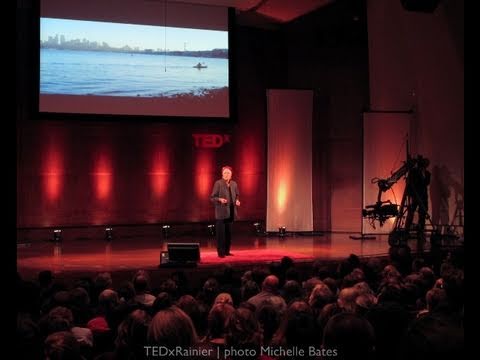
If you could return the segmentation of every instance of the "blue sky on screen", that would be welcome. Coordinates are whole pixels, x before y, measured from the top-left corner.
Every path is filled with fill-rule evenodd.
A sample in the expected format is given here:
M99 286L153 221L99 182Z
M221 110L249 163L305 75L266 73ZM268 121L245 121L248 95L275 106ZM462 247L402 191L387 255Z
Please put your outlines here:
M165 48L165 27L159 26L128 24L78 20L45 18L41 18L41 32L40 37L42 42L48 40L48 38L63 35L66 41L77 39L101 43L105 42L111 47L120 48L127 45L132 48L138 47L140 50L151 49L155 51L163 51ZM228 31L223 31L170 27L166 27L166 46L168 51L196 51L218 49L228 49Z

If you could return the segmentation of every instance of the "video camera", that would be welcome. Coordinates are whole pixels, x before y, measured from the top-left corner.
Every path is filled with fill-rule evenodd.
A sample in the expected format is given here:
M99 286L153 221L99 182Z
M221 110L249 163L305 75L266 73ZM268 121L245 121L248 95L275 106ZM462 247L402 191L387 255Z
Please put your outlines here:
M375 220L378 220L382 227L387 219L398 216L399 213L397 204L394 204L389 200L383 202L381 201L373 205L369 205L364 209L362 211L362 217L369 219L373 226Z

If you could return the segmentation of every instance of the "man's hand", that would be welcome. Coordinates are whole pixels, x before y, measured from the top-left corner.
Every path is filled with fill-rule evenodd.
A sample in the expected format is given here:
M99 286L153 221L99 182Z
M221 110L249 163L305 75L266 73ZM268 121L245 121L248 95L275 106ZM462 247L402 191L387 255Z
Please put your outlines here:
M226 204L228 202L227 199L223 198L218 198L218 201L223 204Z
M238 200L236 200L235 204L236 206L240 206L240 201Z

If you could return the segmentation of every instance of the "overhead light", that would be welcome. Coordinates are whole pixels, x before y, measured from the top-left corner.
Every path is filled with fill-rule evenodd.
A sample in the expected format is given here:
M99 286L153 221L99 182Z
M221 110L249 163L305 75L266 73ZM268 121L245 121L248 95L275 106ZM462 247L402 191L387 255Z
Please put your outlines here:
M256 234L259 235L262 233L262 226L260 222L257 222L253 223L253 224L255 231Z
M108 227L106 228L105 229L105 240L109 241L113 240L113 229L112 227Z
M61 242L62 240L62 230L60 229L55 229L53 232L53 242Z
M164 238L168 238L170 235L170 225L163 225L162 228L162 234Z
M214 224L210 224L207 226L208 232L211 236L213 236L215 235L215 226Z

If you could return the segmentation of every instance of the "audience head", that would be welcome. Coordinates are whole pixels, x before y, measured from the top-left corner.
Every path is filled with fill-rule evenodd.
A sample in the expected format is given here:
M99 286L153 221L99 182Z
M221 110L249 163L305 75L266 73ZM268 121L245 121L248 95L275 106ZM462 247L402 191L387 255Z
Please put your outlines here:
M74 319L72 311L65 307L59 306L52 309L48 314L45 319L45 323L46 329L44 329L48 335L57 332L66 331L70 331L74 324Z
M197 341L197 335L191 319L183 310L175 306L172 306L168 308L158 311L152 320L148 329L148 333L147 337L150 344L158 346L163 346L172 349L178 346L185 348L193 346Z
M255 353L260 353L260 348L262 345L262 333L257 320L253 312L248 309L241 307L233 311L227 322L225 330L225 346L237 349L246 349L255 351ZM237 358L242 359L243 357L232 356L233 360Z
M134 352L136 348L143 351L143 347L146 343L148 330L151 322L151 317L145 310L137 309L130 313L119 325L117 337L115 341L116 348L128 348Z
M74 336L70 331L61 331L50 334L46 339L44 345L45 360L80 360L85 359L81 356L80 347L78 342Z
M330 318L324 330L323 341L324 348L329 349L337 349L339 357L339 359L373 359L375 352L375 334L372 325L364 318L352 313L339 313Z
M444 289L437 288L433 288L427 292L426 296L426 300L427 308L429 312L433 312L440 309L445 308L448 304L447 297L446 293Z
M313 344L319 343L320 339L317 339L319 333L316 325L316 321L311 307L305 301L295 301L288 307L286 315L276 335L283 335L286 346L307 346Z
M214 303L214 305L221 303L226 303L233 306L233 300L230 294L228 293L221 293L215 298Z
M201 305L193 296L189 295L182 295L178 300L176 304L179 308L183 310L191 319L194 325L198 335L204 335L207 327L207 317L208 313L206 307Z
M223 338L225 332L225 328L228 320L231 315L235 310L233 306L227 303L220 303L213 306L210 311L208 315L208 335L209 339Z
M334 300L334 296L329 287L326 284L323 283L316 285L312 291L308 300L309 305L313 308L321 310L326 304L330 303Z
M170 307L173 303L171 296L166 292L160 292L155 299L152 305L152 312L155 313L160 310L165 309Z
M345 288L340 291L337 302L338 302L338 306L346 312L351 313L355 313L357 309L356 303L356 299L358 296L358 290L352 287L348 287L350 288Z
M100 273L95 277L94 282L94 286L97 290L99 293L104 290L106 289L110 289L113 283L110 272L102 272L104 273Z
M268 275L264 280L262 284L262 291L263 291L275 294L278 292L279 282L279 280L277 276L273 275Z
M115 290L107 289L101 292L99 296L98 301L99 311L102 313L107 313L113 310L119 304L119 300L118 295Z
M302 288L299 282L295 280L290 280L286 281L283 287L283 292L285 301L288 305L292 301L301 299L303 294Z
M252 297L256 295L260 292L260 290L257 283L251 280L245 282L243 286L241 288L241 299L245 301Z

